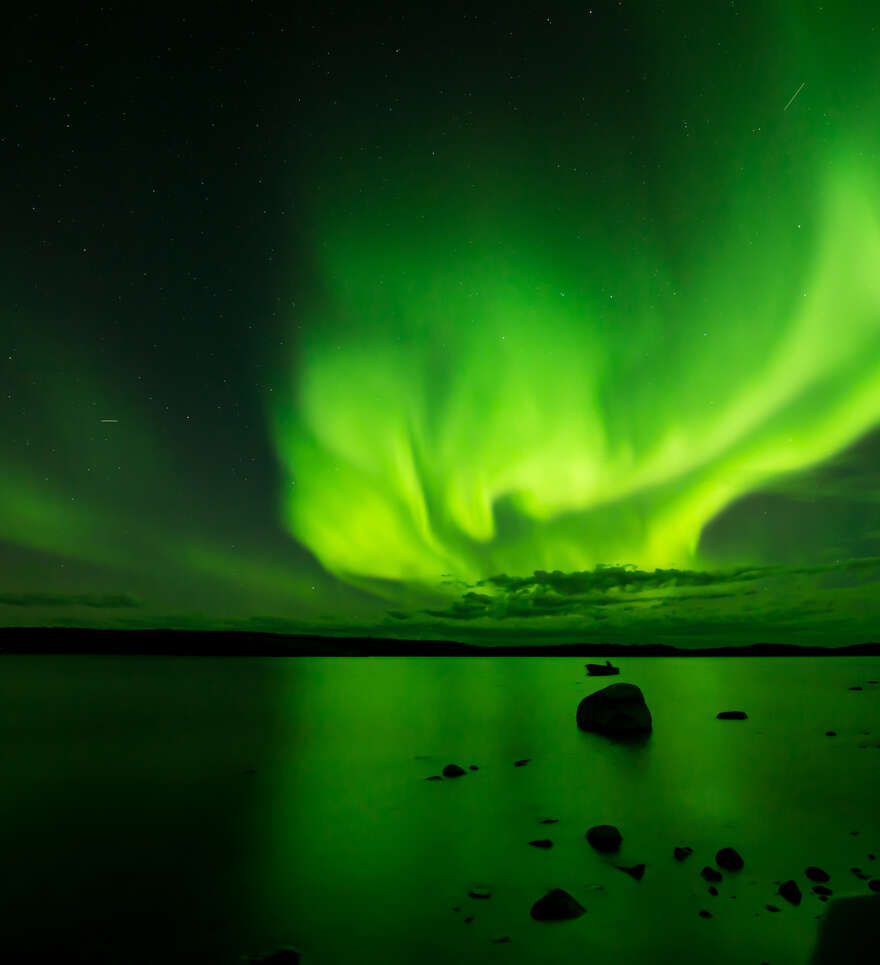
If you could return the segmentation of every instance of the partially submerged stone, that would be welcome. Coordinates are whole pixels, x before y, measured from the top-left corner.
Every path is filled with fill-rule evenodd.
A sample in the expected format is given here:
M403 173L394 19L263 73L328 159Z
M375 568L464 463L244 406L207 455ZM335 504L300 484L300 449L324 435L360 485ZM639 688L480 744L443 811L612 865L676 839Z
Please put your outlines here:
M639 687L628 683L619 683L608 686L585 697L578 706L576 715L577 725L580 729L605 734L628 734L652 731L652 717Z
M586 909L577 902L568 892L558 888L553 890L535 902L530 911L531 917L540 921L556 921L576 918L585 913Z
M716 865L729 871L734 871L742 869L744 865L743 859L734 848L726 847L719 850L716 854Z
M619 850L622 840L622 835L616 827L608 825L601 825L592 827L586 832L585 836L589 843L598 851L605 853L615 852Z
M717 714L716 719L735 719L739 720L743 719L747 719L747 714L742 711L725 711Z
M789 879L782 884L778 889L778 893L789 902L795 905L799 905L802 897L801 892L797 884L793 879Z
M457 764L448 764L442 770L442 775L448 778L459 777L465 775L467 772Z

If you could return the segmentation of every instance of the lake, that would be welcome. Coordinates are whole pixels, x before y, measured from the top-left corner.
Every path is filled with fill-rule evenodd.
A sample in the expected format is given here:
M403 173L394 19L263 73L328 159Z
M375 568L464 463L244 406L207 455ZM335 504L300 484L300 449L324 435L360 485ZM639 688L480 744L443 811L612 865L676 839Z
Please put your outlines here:
M16 963L64 954L63 961L147 963L235 963L245 954L293 944L302 952L302 965L513 962L665 963L807 965L819 939L820 917L841 897L873 894L851 868L878 876L880 848L880 685L880 658L614 658L620 676L588 678L582 659L549 657L447 658L233 658L7 655L0 658L0 815L4 868L0 890L3 947ZM653 714L653 733L642 742L622 742L576 729L574 712L583 696L617 681L638 684ZM552 888L566 889L587 911L575 920L543 923L529 917L532 904ZM743 855L744 869L725 874L714 897L699 872L726 845ZM618 855L599 855L584 838L588 827L615 824L624 838ZM828 871L834 899L822 904L803 872L811 864ZM796 879L804 898L796 907L775 893L780 880ZM426 781L451 762L466 769L465 777ZM745 710L748 720L716 720L723 710ZM642 881L615 868L645 863ZM694 854L676 862L673 847L687 845ZM548 850L528 845L546 837L554 843ZM492 897L468 897L478 887Z

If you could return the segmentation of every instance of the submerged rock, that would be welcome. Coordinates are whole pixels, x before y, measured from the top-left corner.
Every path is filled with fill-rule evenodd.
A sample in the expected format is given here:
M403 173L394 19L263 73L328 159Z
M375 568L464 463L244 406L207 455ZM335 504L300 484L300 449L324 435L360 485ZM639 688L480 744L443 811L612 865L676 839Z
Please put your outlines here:
M706 866L701 870L700 875L706 880L712 882L717 882L723 880L723 874L708 866Z
M716 854L716 865L729 871L734 871L742 869L744 865L743 859L734 848L726 847L719 850Z
M809 879L816 882L824 882L828 881L830 877L827 872L815 866L810 866L805 869L805 876Z
M725 711L717 714L716 719L747 719L747 714L742 711Z
M605 734L635 733L652 731L652 718L640 688L632 684L619 683L611 685L585 697L578 706L576 715L577 725L580 729Z
M481 887L469 890L468 894L471 899L488 899L491 897L491 893L489 889Z
M548 839L540 839L534 840L528 842L531 846L539 848L547 849L551 848L553 844L552 840Z
M592 827L586 832L585 836L589 843L598 851L605 853L615 852L619 850L622 840L622 835L616 827L608 825L601 825Z
M693 853L693 849L688 846L683 847L674 847L674 856L676 860L681 861L685 859Z
M829 896L833 894L833 890L826 886L819 884L813 886L812 891L818 895Z
M706 909L701 909L699 912L699 916L703 918L713 918L712 914Z
M531 917L540 921L556 921L576 918L585 913L586 909L577 902L568 892L558 888L551 891L534 903L530 911Z
M559 819L553 818L540 819L539 823L543 824L547 824L558 823Z
M533 759L522 759L514 762L514 767L521 767L530 762Z

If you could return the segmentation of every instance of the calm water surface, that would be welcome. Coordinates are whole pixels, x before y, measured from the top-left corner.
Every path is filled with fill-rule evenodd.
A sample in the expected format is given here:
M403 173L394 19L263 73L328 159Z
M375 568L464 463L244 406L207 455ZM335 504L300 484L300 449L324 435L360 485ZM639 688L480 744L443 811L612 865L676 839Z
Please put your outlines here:
M67 961L146 963L235 963L242 954L293 943L303 952L303 965L358 963L664 963L808 965L828 907L811 894L803 869L814 863L829 872L835 897L872 894L849 868L875 873L880 855L880 692L878 658L623 658L619 678L587 678L580 658L199 658L3 656L0 660L0 822L4 868L0 883L0 937L19 963L65 952ZM653 714L654 732L644 743L626 744L577 730L574 712L582 696L618 680L640 685ZM528 916L532 903L555 886L569 891L588 911L573 922L540 923ZM710 896L699 872L724 845L737 848L746 863ZM583 839L588 826L616 824L625 840L618 856L599 856ZM796 879L805 897L797 908L775 895L776 881ZM457 780L425 781L449 763L480 768ZM639 863L648 866L640 882L613 867ZM717 721L717 711L745 709L747 721ZM671 850L685 844L695 849L688 861L676 863ZM491 890L487 901L467 897L475 886ZM528 846L537 837L555 842L549 851Z

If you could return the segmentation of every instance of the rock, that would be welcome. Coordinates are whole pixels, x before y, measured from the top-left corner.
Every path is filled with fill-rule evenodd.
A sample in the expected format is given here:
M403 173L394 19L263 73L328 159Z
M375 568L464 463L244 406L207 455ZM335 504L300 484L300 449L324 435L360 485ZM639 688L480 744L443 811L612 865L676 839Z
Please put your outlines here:
M479 766L471 764L468 769L472 771L475 771L479 770Z
M723 880L722 874L709 866L705 866L701 871L700 874L706 881L717 882Z
M441 781L443 777L436 775L432 776L430 776L424 779L427 781Z
M515 767L519 767L523 766L531 761L533 759L520 759L522 760L515 761L514 764Z
M504 937L497 938L493 940L493 943L507 943L511 941L510 936L502 936Z
M766 910L772 912L780 912L780 908L774 905L767 904L765 907Z
M548 849L553 846L553 842L549 839L540 839L528 842L531 846L539 848Z
M473 920L473 916L469 916L471 917L467 917L464 919L464 923L470 924Z
M616 675L620 673L619 668L611 665L610 661L606 660L605 665L588 663L585 665L589 676Z
M724 711L726 712L721 712L716 715L716 719L747 719L747 714L742 711Z
M539 823L543 824L547 824L558 823L559 819L551 818L540 819Z
M832 890L826 886L822 885L813 885L812 891L818 895L829 896L833 894Z
M712 914L708 910L702 909L699 912L699 916L703 918L713 918Z
M652 719L641 690L636 685L625 683L614 684L588 695L578 705L576 715L577 725L580 729L605 734L628 734L652 731Z
M646 865L643 863L631 867L619 866L614 866L618 869L628 874L637 880L641 880L644 875Z
M848 689L852 691L861 691L863 688L860 686L852 686L848 688Z
M868 881L868 888L875 892L880 892L880 878L875 878Z
M714 896L718 896L719 893L717 889L714 885L708 887L708 893Z
M450 778L459 777L466 774L465 770L456 764L448 764L442 770L443 776Z
M825 736L837 736L837 732L833 731L827 731L826 733L825 731Z
M805 869L805 876L809 879L816 882L824 882L828 881L830 877L827 872L815 866L810 866Z
M250 965L297 965L300 961L300 953L295 949L289 948L283 948L267 954L260 954L246 957L242 960Z
M586 832L585 836L589 843L598 851L605 853L615 852L619 850L622 840L622 836L616 827L608 825L601 825L592 827Z
M741 869L744 864L742 857L732 848L726 847L719 850L716 854L716 864L728 871L736 871Z
M674 847L674 856L676 860L681 861L685 859L693 853L693 849L687 846L683 847Z
M794 905L799 905L802 897L801 892L797 884L793 879L789 879L782 884L778 890L778 894Z
M479 887L469 890L468 894L471 899L489 899L491 895L490 889Z
M862 880L870 879L871 875L864 873L860 868L852 867L850 869L852 873Z
M576 918L585 913L586 909L577 902L568 892L558 888L552 890L533 904L530 911L531 917L540 921L556 921Z

